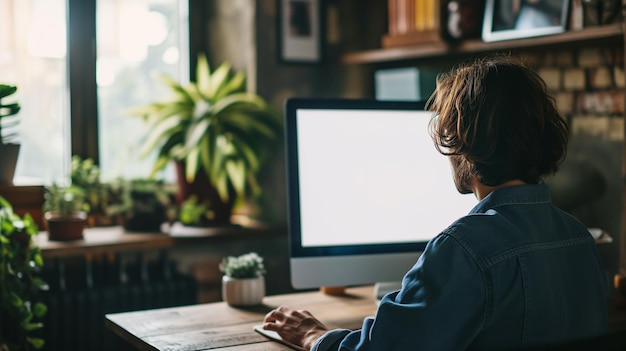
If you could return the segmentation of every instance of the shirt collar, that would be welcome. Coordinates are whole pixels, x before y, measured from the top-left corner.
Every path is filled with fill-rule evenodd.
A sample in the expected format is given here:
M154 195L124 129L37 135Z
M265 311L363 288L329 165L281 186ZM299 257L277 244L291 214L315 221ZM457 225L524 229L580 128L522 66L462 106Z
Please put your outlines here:
M551 201L548 185L543 184L525 184L527 185L511 186L496 189L480 201L470 212L471 214L476 213L483 213L492 208L504 205L550 203Z

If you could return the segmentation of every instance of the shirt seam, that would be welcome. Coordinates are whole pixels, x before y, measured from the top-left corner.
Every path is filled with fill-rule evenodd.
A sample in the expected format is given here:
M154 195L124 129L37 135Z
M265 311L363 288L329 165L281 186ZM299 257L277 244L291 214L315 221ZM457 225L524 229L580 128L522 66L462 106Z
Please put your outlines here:
M582 237L565 240L531 244L510 249L494 256L483 260L485 269L487 269L503 261L519 255L530 252L549 250L551 249L569 247L584 244L589 244L589 238Z
M479 270L481 277L483 281L483 285L486 294L484 304L485 302L485 307L481 324L481 330L486 325L487 321L490 317L492 308L491 309L492 294L491 287L486 276L486 270L482 266L477 258L477 256L473 250L462 241L453 235L449 233L443 233L448 237L452 239L456 242L468 253L472 260Z

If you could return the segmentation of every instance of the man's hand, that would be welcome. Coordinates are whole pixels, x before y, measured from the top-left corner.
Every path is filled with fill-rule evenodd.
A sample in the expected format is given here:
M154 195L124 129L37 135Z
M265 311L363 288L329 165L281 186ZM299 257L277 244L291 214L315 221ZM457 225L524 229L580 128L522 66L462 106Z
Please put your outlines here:
M304 310L295 310L281 305L280 307L270 312L265 316L264 321L263 328L267 330L271 330L276 332L286 341L303 347L310 350L316 340L329 330L309 312Z

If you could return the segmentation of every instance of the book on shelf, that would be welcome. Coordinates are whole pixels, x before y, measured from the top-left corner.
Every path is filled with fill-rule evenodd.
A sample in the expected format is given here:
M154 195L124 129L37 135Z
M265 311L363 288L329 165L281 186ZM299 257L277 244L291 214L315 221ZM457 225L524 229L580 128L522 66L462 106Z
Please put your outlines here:
M440 16L440 0L388 0L388 18L389 29L387 34L383 36L382 41L383 47L409 46L418 44L438 42L442 41L440 26L441 21Z

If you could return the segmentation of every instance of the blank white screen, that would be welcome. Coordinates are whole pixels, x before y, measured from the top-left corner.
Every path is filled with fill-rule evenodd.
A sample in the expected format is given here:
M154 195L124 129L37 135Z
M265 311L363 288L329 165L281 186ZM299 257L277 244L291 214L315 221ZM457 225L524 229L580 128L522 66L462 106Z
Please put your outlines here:
M336 110L302 109L297 112L298 159L302 247L320 247L344 245L421 242L430 240L455 220L468 213L477 202L472 195L462 195L457 192L452 179L448 158L437 152L428 131L428 124L433 114L425 111Z

